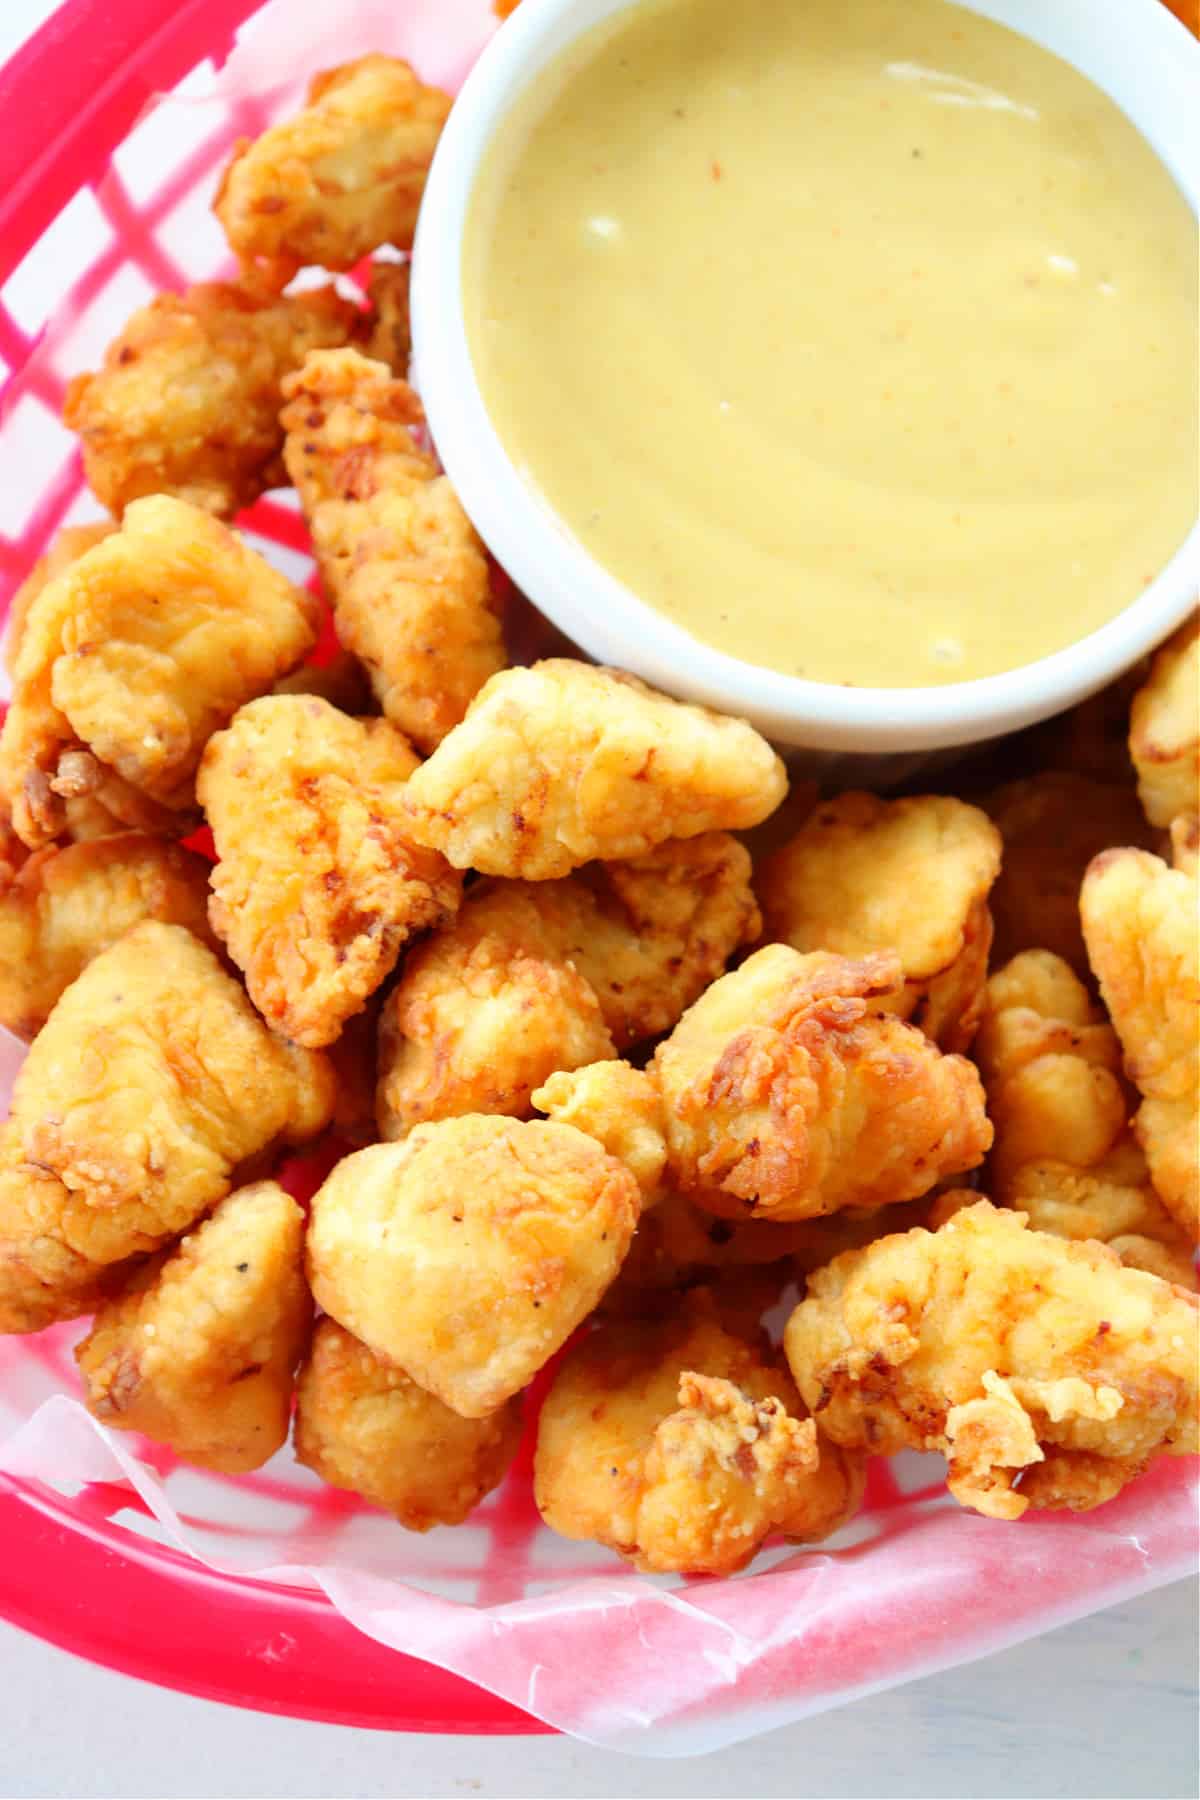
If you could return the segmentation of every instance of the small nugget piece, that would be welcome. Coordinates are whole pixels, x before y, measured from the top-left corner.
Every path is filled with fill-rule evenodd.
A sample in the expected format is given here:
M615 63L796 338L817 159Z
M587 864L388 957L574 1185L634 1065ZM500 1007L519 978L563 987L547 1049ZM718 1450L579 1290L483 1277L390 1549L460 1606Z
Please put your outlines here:
M221 518L230 518L269 488L283 485L280 382L313 349L345 343L359 322L358 310L330 287L289 297L264 297L235 284L211 283L160 295L134 315L108 349L100 371L75 377L67 390L63 419L81 437L85 472L93 493L118 517L132 500L152 493L171 494Z
M644 1207L661 1198L661 1187L667 1156L661 1097L652 1076L621 1060L604 1060L570 1071L555 1072L532 1096L533 1105L556 1121L585 1132L632 1171L641 1189Z
M0 787L10 800L14 828L33 849L61 835L67 826L64 796L100 787L108 773L160 806L182 811L192 804L194 774L208 737L242 705L303 659L316 640L320 605L313 596L295 587L217 520L174 497L156 496L132 502L121 530L89 550L38 595L29 611L18 657L14 698L0 735Z
M945 1050L966 1051L980 1017L992 928L986 897L1000 869L1001 838L995 827L980 810L954 798L922 794L887 802L867 793L849 792L818 806L795 837L768 860L755 882L764 911L765 937L802 951L828 950L850 957L891 950L900 957L904 981L888 1008L918 1025Z
M109 948L133 926L146 917L183 926L203 940L209 937L207 914L209 864L175 843L137 833L127 833L32 854L9 883L0 880L0 1024L27 1040L37 1034L60 997L97 953Z
M1002 866L989 900L995 926L994 960L1003 963L1022 950L1043 949L1059 955L1084 979L1090 972L1079 919L1079 891L1090 860L1114 842L1148 846L1150 839L1133 788L1094 781L1070 771L1054 769L1010 783L994 791L985 804L1003 839Z
M1195 815L1200 808L1200 613L1193 615L1155 655L1148 678L1133 699L1130 717L1129 748L1138 775L1138 789L1145 815L1152 825L1168 829L1179 815Z
M412 350L410 302L410 264L379 261L373 264L368 281L368 295L373 309L364 346L365 355L371 360L386 365L396 377L405 378L408 374Z
M515 1398L484 1418L466 1419L376 1355L328 1316L317 1324L309 1356L299 1375L294 1443L297 1460L334 1486L349 1490L393 1514L408 1530L424 1532L435 1526L460 1524L505 1476L521 1436L521 1406Z
M989 980L984 1018L976 1048L995 1134L987 1181L995 1201L1026 1213L1034 1229L1109 1243L1125 1263L1194 1288L1191 1244L1154 1191L1144 1158L1130 1131L1130 1109L1120 1074L1122 1056L1115 1032L1068 965L1048 951L1021 954Z
M684 1302L679 1317L651 1323L616 1321L604 1324L574 1347L557 1372L540 1414L534 1474L535 1500L546 1523L566 1538L597 1540L645 1570L720 1575L745 1567L768 1535L779 1530L794 1540L815 1541L830 1535L857 1510L863 1491L863 1460L819 1438L785 1369L766 1356L764 1347L728 1332L701 1295Z
M1144 1098L1133 1125L1157 1192L1193 1242L1200 1242L1200 892L1196 878L1168 867L1160 858L1134 849L1115 849L1102 853L1089 867L1081 895L1081 913L1088 952L1123 1050L1126 1073Z
M246 977L249 994L268 1022L294 1042L317 1049L335 1041L348 1017L360 1010L391 971L407 938L450 917L458 906L462 880L438 854L413 845L404 837L400 797L417 760L402 735L383 719L354 720L317 697L267 696L242 708L206 749L196 785L220 858L212 877L211 923Z
M348 1330L466 1418L483 1418L520 1390L588 1314L616 1274L633 1234L640 1205L633 1175L581 1133L562 1125L474 1115L418 1127L402 1143L375 1145L340 1162L313 1200L308 1248L310 1280L319 1305Z
M19 1071L0 1150L0 1331L37 1329L49 1319L91 1309L71 1299L95 1284L97 1269L161 1247L228 1193L241 1167L278 1144L299 1144L322 1131L333 1111L333 1080L326 1060L274 1037L212 953L180 926L145 920L93 960L61 998Z
M451 101L444 92L422 84L406 61L381 54L371 54L316 75L309 87L305 109L252 140L242 140L221 180L213 208L237 257L282 288L303 265L345 271L383 244L410 249L426 177Z
M996 1518L1018 1519L1029 1506L1086 1510L1112 1497L1159 1453L1186 1454L1197 1449L1197 1303L1194 1295L1122 1264L1109 1248L1028 1230L1024 1217L981 1201L953 1215L935 1234L918 1228L845 1254L810 1278L808 1295L788 1320L783 1346L793 1374L821 1429L841 1445L887 1455L908 1447L947 1455L950 1490L961 1503Z
M643 858L625 863L594 864L558 882L484 882L472 890L458 919L411 954L384 1010L379 1125L385 1137L399 1136L420 1120L476 1111L527 1114L533 1089L560 1070L600 1060L671 1027L737 948L756 933L759 919L750 888L750 859L742 846L722 832L668 843Z
M308 1335L313 1307L301 1269L304 1223L303 1211L274 1181L262 1181L233 1192L172 1251L147 1263L118 1297L101 1307L90 1332L76 1350L88 1411L108 1426L140 1432L200 1466L236 1475L261 1467L287 1441L294 1372Z
M670 838L693 838L707 831L744 829L763 820L785 796L787 782L783 765L767 743L746 722L669 699L630 675L563 658L495 674L477 696L463 721L413 777L406 801L417 839L443 851L454 865L496 875L542 881L564 876L589 861L638 858Z
M284 384L285 462L302 500L341 642L365 663L383 712L424 751L431 750L462 719L473 696L505 662L500 622L484 549L445 476L412 435L424 421L419 402L409 385L354 350L315 353Z
M978 1073L964 1057L942 1055L925 1035L880 1007L901 985L900 964L892 953L853 960L822 951L803 955L784 945L770 945L712 985L656 1052L652 1068L662 1096L670 1173L676 1185L709 1210L789 1221L814 1217L848 1206L882 1205L918 1198L948 1176L978 1165L992 1142Z
M307 662L276 682L270 691L276 695L309 695L324 700L342 712L354 715L369 715L375 710L369 682L361 663L347 651L338 650L334 655L321 663Z

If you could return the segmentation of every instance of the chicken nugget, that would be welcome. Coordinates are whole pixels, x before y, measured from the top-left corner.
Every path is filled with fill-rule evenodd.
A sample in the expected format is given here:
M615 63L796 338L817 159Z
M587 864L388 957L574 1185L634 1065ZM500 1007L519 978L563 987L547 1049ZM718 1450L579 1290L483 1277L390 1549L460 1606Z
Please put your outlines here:
M627 1252L640 1208L633 1176L585 1135L565 1126L490 1116L471 1116L418 1126L403 1142L377 1145L342 1160L313 1199L308 1245L309 1272L314 1294L322 1308L382 1357L404 1369L419 1385L468 1418L484 1417L519 1391L592 1310Z
M147 919L93 959L60 999L18 1073L0 1154L0 1331L36 1330L50 1318L90 1310L96 1283L106 1266L161 1248L229 1192L241 1168L278 1145L302 1143L320 1133L333 1109L333 1079L325 1059L273 1036L213 954L182 927Z
M3 643L4 664L11 676L15 676L17 656L28 612L36 596L82 555L117 530L116 523L108 519L95 523L65 527L58 531L45 554L40 558L12 598L4 628Z
M653 1076L620 1060L604 1060L554 1074L532 1094L532 1104L555 1121L585 1132L632 1172L640 1187L643 1207L654 1205L662 1196L667 1153L661 1096Z
M452 916L460 900L461 878L439 854L413 845L404 834L400 797L417 760L403 736L383 719L353 720L317 697L267 696L241 708L228 728L209 740L196 783L220 859L212 877L211 923L245 976L250 995L267 1021L293 1041L313 1049L329 1045L389 975L407 938Z
M874 1206L916 1199L947 1177L978 1165L992 1141L978 1073L964 1057L941 1054L925 1035L879 1004L894 996L902 981L899 959L890 953L853 960L822 951L803 955L784 945L770 945L709 987L656 1052L651 1070L662 1095L669 1170L674 1183L705 1209L788 1221L816 1217L849 1206Z
M223 175L213 205L234 254L276 286L283 287L301 267L312 265L345 271L383 244L410 249L429 166L452 101L444 92L423 84L406 61L381 54L371 54L318 74L309 85L306 108L251 140L241 140Z
M797 835L769 859L756 877L767 940L787 943L799 951L828 950L850 957L891 950L900 958L904 985L888 1002L888 1009L919 1026L945 1050L966 1051L980 1017L992 928L986 897L1000 869L1001 838L980 809L948 796L918 795L887 802L865 792L848 792L818 806Z
M394 1515L409 1530L424 1532L435 1526L460 1524L502 1480L516 1452L521 1433L521 1403L515 1397L485 1417L466 1419L412 1381L403 1371L381 1359L328 1316L320 1319L298 1381L294 1442L297 1460L333 1485L351 1491Z
M1143 1098L1133 1125L1157 1193L1193 1242L1200 1241L1200 896L1196 877L1168 867L1160 858L1136 849L1113 849L1100 854L1089 867L1080 897L1083 929L1091 962L1123 1050L1125 1070Z
M949 1488L961 1504L996 1518L1018 1519L1030 1506L1087 1509L1113 1496L1158 1453L1185 1454L1197 1449L1197 1303L1194 1295L1122 1264L1109 1248L1029 1230L1023 1216L981 1201L953 1215L935 1234L918 1228L843 1255L811 1277L807 1296L787 1323L783 1346L796 1383L822 1431L844 1447L891 1455L905 1448L942 1452L949 1460Z
M684 1300L677 1316L663 1322L607 1322L575 1345L557 1372L540 1414L534 1473L535 1499L544 1521L565 1538L598 1540L643 1570L719 1575L743 1568L774 1531L810 1543L830 1535L856 1511L863 1493L863 1460L820 1437L784 1367L768 1358L764 1344L736 1336L719 1322L716 1306L701 1295Z
M66 799L99 790L107 800L109 776L157 806L184 813L192 804L194 773L208 737L242 705L303 659L316 639L320 608L315 597L295 587L216 519L177 498L154 496L131 503L121 529L92 548L38 594L29 610L17 663L14 698L0 734L0 786L19 836L34 849L64 834L68 825Z
M287 1441L295 1371L308 1335L313 1308L301 1268L304 1212L274 1181L261 1181L233 1192L173 1250L148 1262L117 1297L101 1306L90 1332L75 1350L89 1411L107 1426L140 1432L194 1464L232 1474L258 1469Z
M417 1121L472 1111L527 1114L533 1089L557 1071L601 1060L671 1026L758 926L747 852L725 833L710 833L696 839L673 841L630 863L595 863L557 882L482 882L470 893L459 919L412 953L384 1009L379 1127L386 1137L400 1136Z
M410 263L404 262L377 261L373 264L368 280L368 294L372 307L363 348L367 359L386 365L397 378L407 378L412 352L410 301Z
M1003 963L1022 950L1043 949L1062 957L1083 978L1090 973L1079 920L1079 893L1089 861L1100 851L1116 843L1149 844L1150 838L1133 788L1097 782L1069 771L1048 770L997 788L983 803L1003 838L1002 868L989 898L995 929L994 958Z
M9 882L0 881L0 1025L29 1040L41 1029L57 1001L95 955L117 942L130 927L147 918L184 926L203 941L209 939L207 916L209 864L202 858L171 842L138 833L126 833L32 854Z
M464 719L415 775L405 800L417 839L443 851L454 865L496 875L542 881L561 877L595 859L610 861L641 857L670 838L689 839L713 830L736 830L761 822L783 798L787 784L784 766L762 737L744 721L671 700L630 675L565 659L554 659L496 674L477 695Z
M365 716L375 712L374 699L366 673L361 663L347 651L340 649L322 663L306 662L276 682L271 689L272 694L316 696L347 714Z
M285 462L302 500L340 639L366 666L382 711L424 751L431 750L462 719L473 696L505 662L498 607L482 545L447 479L412 435L424 420L416 394L381 365L350 349L315 353L284 382Z
M235 283L207 283L178 294L164 293L136 312L109 347L100 371L75 377L67 389L63 415L66 424L80 435L86 479L101 502L119 517L131 501L150 494L170 494L222 519L229 519L267 489L283 485L280 385L284 375L301 364L309 350L346 343L359 321L358 309L329 287L292 296L265 297Z
M1194 614L1155 655L1147 680L1133 698L1129 727L1129 747L1138 778L1138 790L1144 812L1152 825L1167 829L1179 815L1196 815L1200 807L1200 613Z

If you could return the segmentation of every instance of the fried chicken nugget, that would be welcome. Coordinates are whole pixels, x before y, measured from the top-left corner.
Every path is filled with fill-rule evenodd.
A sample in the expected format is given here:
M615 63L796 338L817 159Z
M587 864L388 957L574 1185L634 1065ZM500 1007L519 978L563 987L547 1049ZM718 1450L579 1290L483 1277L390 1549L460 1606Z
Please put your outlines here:
M935 1234L918 1228L841 1256L810 1278L808 1294L787 1323L783 1347L798 1387L821 1429L842 1446L891 1455L904 1448L940 1451L949 1458L949 1489L962 1504L993 1517L1017 1519L1031 1506L1086 1510L1111 1498L1158 1453L1186 1454L1197 1449L1197 1303L1195 1295L1125 1266L1109 1248L1029 1230L1023 1216L981 1201L953 1215Z
M460 1524L505 1476L521 1437L521 1405L515 1397L484 1418L465 1419L325 1316L316 1327L309 1356L299 1373L294 1441L297 1460L332 1485L349 1490L393 1514L406 1529L423 1532L435 1526Z
M1144 1098L1133 1125L1157 1192L1193 1242L1200 1242L1200 895L1196 878L1170 868L1156 856L1135 849L1113 849L1100 854L1089 867L1081 895L1081 916L1089 955L1124 1053L1125 1070Z
M1116 1034L1067 963L1047 952L1024 952L991 977L975 1054L985 1081L995 1137L989 1165L988 1187L996 1202L1026 1213L1034 1229L1108 1242L1124 1262L1191 1288L1196 1284L1189 1241L1153 1190L1145 1160L1130 1131L1130 1108L1120 1075L1121 1055Z
M18 657L14 698L0 735L0 790L8 798L16 832L34 849L62 835L68 824L64 798L100 790L107 801L109 776L161 808L183 812L192 804L194 773L208 737L242 705L303 659L318 635L319 602L294 586L216 519L176 498L155 496L131 503L121 529L87 552L38 594L29 611Z
M735 1336L718 1321L716 1306L701 1295L684 1300L679 1315L663 1322L606 1322L574 1347L557 1372L540 1414L534 1473L535 1500L546 1523L567 1539L593 1539L615 1550L641 1570L720 1575L745 1567L768 1536L777 1530L800 1542L828 1537L858 1509L863 1491L863 1461L820 1437L784 1367L768 1359L764 1345Z
M823 951L803 955L784 945L770 945L712 985L658 1048L652 1067L662 1098L669 1169L675 1184L707 1210L789 1221L819 1216L847 1206L883 1205L918 1198L946 1177L978 1165L992 1142L978 1073L963 1057L942 1055L924 1034L880 1007L901 985L900 961L891 953L852 960Z
M454 865L494 875L542 881L561 877L595 859L610 861L641 857L670 838L692 838L713 830L737 830L758 823L778 805L788 787L783 765L770 747L746 722L671 700L630 675L560 658L497 673L478 694L464 719L416 774L405 799L417 839L443 851Z
M848 957L892 950L900 957L904 985L888 1002L888 1009L918 1025L945 1050L965 1051L971 1043L981 1010L992 931L987 895L1000 869L1001 838L995 827L980 810L952 797L919 794L888 802L864 792L848 792L818 806L797 835L768 860L756 878L768 941L786 942L798 951L829 950Z
M96 955L118 941L134 925L147 917L183 926L204 941L209 938L207 911L209 865L200 857L168 841L136 832L34 853L8 883L0 879L0 1024L27 1040L37 1035L61 995Z
M326 1060L274 1037L212 953L180 926L147 920L93 959L59 1001L20 1069L0 1150L0 1332L38 1329L50 1319L88 1310L105 1267L162 1247L229 1192L241 1167L278 1144L299 1144L321 1132L333 1111L333 1081Z
M408 373L412 351L410 300L410 264L379 261L372 265L367 289L372 311L363 350L368 359L386 365L396 377L403 379Z
M65 527L58 531L45 554L40 558L12 598L4 628L4 663L10 675L15 675L17 657L27 615L36 596L82 555L118 529L112 519L95 523Z
M354 350L317 352L283 382L286 466L300 494L341 642L365 663L384 714L424 751L430 751L462 719L472 698L505 661L499 616L484 549L448 481L413 438L424 417L412 388Z
M309 1332L313 1308L301 1267L304 1230L303 1210L273 1181L261 1181L231 1193L171 1251L148 1262L117 1297L101 1306L90 1332L75 1350L89 1412L110 1427L141 1432L189 1462L234 1475L259 1468L287 1441L294 1375Z
M440 855L411 844L404 835L400 796L417 760L402 735L383 719L354 720L317 697L267 696L240 709L228 728L209 740L196 783L220 859L212 877L211 923L246 976L248 991L266 1020L293 1041L312 1049L330 1045L390 973L407 938L452 916L460 900L461 878Z
M696 839L671 841L629 863L595 863L557 882L485 882L474 889L457 920L411 954L384 1010L379 1115L382 1135L396 1138L418 1121L472 1111L527 1114L532 1090L556 1071L602 1060L668 1028L759 927L746 850L724 833L710 833Z
M406 251L411 247L427 172L452 101L444 92L423 84L406 61L381 54L370 54L317 75L309 85L306 108L252 140L241 140L223 175L213 205L234 254L282 288L302 266L316 265L331 270L347 270L384 243Z
M1133 789L1094 781L1071 771L1052 769L998 788L983 803L1004 839L1001 870L989 899L995 927L994 960L1004 963L1023 949L1045 949L1066 960L1077 974L1086 978L1090 971L1079 919L1079 891L1090 859L1113 843L1149 844L1150 839Z
M376 1145L342 1160L313 1199L308 1248L313 1293L325 1312L467 1419L484 1417L519 1391L592 1310L626 1254L640 1208L633 1176L582 1133L555 1124L473 1115L418 1127L401 1143Z
M556 1072L532 1094L532 1103L554 1121L578 1129L594 1139L633 1173L641 1191L643 1209L662 1199L667 1151L661 1096L653 1076L620 1060L603 1060L575 1069Z
M346 343L359 321L358 309L329 287L288 297L265 297L237 284L208 282L180 294L164 293L136 312L109 347L100 371L75 377L67 389L63 419L81 437L85 473L93 493L118 517L130 502L149 494L171 494L220 518L230 518L269 488L283 485L280 384L284 375L301 364L309 350Z
M1169 829L1176 818L1200 812L1200 613L1195 613L1156 654L1147 680L1134 697L1130 714L1129 747L1138 778L1138 791L1145 814L1152 825Z

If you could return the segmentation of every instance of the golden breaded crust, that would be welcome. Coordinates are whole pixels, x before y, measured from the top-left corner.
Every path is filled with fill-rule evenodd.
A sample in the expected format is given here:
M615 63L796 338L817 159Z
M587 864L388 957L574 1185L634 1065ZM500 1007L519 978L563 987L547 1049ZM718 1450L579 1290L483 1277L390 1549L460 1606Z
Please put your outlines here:
M91 1330L75 1351L89 1411L109 1427L139 1431L172 1449L184 1460L230 1474L258 1469L287 1441L294 1373L308 1335L313 1306L301 1270L304 1221L302 1209L273 1181L262 1181L233 1192L173 1250L139 1270L123 1292L100 1308Z
M194 772L208 737L243 704L304 658L316 639L320 603L295 587L217 520L180 500L157 495L131 503L120 530L93 547L39 593L29 610L17 663L14 698L0 735L0 784L18 834L35 849L63 834L68 823L63 797L98 789L107 772L156 805L179 811L192 805Z
M1089 955L1122 1047L1126 1072L1144 1098L1133 1125L1158 1194L1193 1241L1200 1243L1200 890L1195 877L1170 868L1158 857L1133 849L1114 849L1099 855L1088 869L1081 896L1081 916Z
M1195 815L1200 808L1200 613L1196 613L1173 636L1155 655L1147 680L1134 697L1130 714L1129 748L1137 773L1139 794L1147 819L1155 826L1168 829L1179 815Z
M473 1115L419 1126L403 1142L373 1146L342 1161L313 1199L308 1246L309 1272L314 1294L323 1309L381 1356L403 1368L419 1385L468 1418L484 1417L519 1391L592 1310L626 1254L640 1208L634 1177L581 1133L560 1125Z
M17 656L28 612L36 596L82 555L117 530L115 522L106 519L97 523L64 527L57 532L47 551L38 561L12 597L4 627L3 646L4 663L11 676L15 676Z
M666 698L630 675L562 658L496 674L475 698L465 719L421 768L408 789L407 805L419 840L442 850L453 864L490 874L538 881L558 878L595 859L610 861L641 857L670 838L692 838L712 830L737 830L757 823L773 810L787 790L783 765L767 743L745 722Z
M286 466L300 494L341 640L366 666L383 712L424 751L432 749L463 716L474 695L505 662L500 622L484 549L446 478L412 435L424 421L420 405L408 384L353 349L315 353L283 383Z
M365 716L375 712L374 699L366 672L361 663L350 652L340 649L322 663L306 662L274 683L271 692L276 695L309 695L322 699L346 714Z
M207 920L209 863L172 842L138 833L126 833L32 854L10 881L0 880L0 1024L27 1040L40 1030L60 997L96 954L111 946L131 927L147 917L185 927L204 942L210 938Z
M848 792L821 804L811 813L798 834L767 860L755 879L764 914L764 937L802 951L827 950L851 957L892 950L900 959L904 985L888 1001L888 1009L920 1026L946 1050L967 1050L979 1017L992 932L987 896L1000 868L1001 839L995 827L979 809L947 796L919 795L888 802L864 792Z
M862 1461L819 1438L785 1369L768 1358L763 1346L731 1334L703 1295L689 1297L669 1322L607 1322L575 1345L557 1372L540 1414L534 1476L536 1501L546 1523L568 1539L597 1539L644 1570L727 1575L744 1566L772 1531L810 1542L831 1534L858 1508L863 1488Z
M347 1018L359 1011L390 973L407 939L453 915L460 900L461 878L440 855L412 844L405 835L400 797L417 760L405 738L384 719L352 720L317 696L274 695L249 703L208 743L198 776L197 793L213 831L219 861L212 877L211 923L245 976L250 996L269 1023L294 1042L316 1049L335 1042Z
M804 956L782 944L758 950L740 969L714 983L656 1052L652 1068L663 1099L670 1171L675 1183L705 1208L784 1220L811 1218L849 1206L880 1205L917 1198L946 1177L979 1164L991 1141L978 1074L963 1057L942 1055L921 1032L878 1007L900 984L900 964L893 954L854 961L821 951Z
M368 359L386 365L395 377L405 379L408 374L412 350L410 304L410 264L378 260L373 264L368 281L368 296L373 308L363 348Z
M222 178L213 206L235 255L280 288L304 265L344 271L383 244L410 249L429 165L451 104L448 95L421 83L408 63L387 55L371 54L316 75L309 87L306 108L250 141L242 140Z
M1160 1452L1186 1454L1197 1448L1197 1303L1194 1295L1122 1264L1108 1247L1028 1230L1023 1216L980 1202L954 1214L935 1234L917 1229L842 1255L810 1278L808 1294L788 1322L783 1345L794 1377L821 1429L843 1445L891 1455L904 1448L940 1451L948 1456L950 1489L963 1504L995 1517L1018 1518L1030 1504L1086 1508L1107 1498ZM1026 1493L1024 1470L1041 1470ZM1106 1480L1096 1481L1097 1458L1104 1464Z
M160 295L133 315L106 352L100 371L76 376L67 389L63 419L81 438L85 473L94 494L117 516L137 497L169 493L226 520L271 487L283 485L280 382L313 349L345 343L359 322L358 310L329 287L293 296L266 296L234 283L211 283Z
M349 1490L393 1514L407 1529L424 1532L435 1526L460 1524L504 1477L521 1437L521 1406L515 1398L484 1418L466 1419L421 1388L400 1369L385 1362L327 1316L319 1321L298 1380L294 1442L297 1460L334 1486Z
M532 1096L532 1103L554 1121L574 1127L597 1141L631 1171L638 1183L644 1208L656 1204L661 1197L667 1152L661 1098L653 1077L621 1060L604 1060L553 1074Z

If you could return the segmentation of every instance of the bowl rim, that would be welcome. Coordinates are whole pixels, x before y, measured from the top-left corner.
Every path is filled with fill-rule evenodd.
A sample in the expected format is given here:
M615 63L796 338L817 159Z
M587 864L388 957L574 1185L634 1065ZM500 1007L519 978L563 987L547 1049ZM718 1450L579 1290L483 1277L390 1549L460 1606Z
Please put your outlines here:
M819 683L741 661L701 641L643 601L587 551L516 468L492 424L474 374L462 302L462 240L476 173L497 129L543 66L596 24L639 0L526 0L486 47L468 77L445 127L428 182L413 253L412 312L415 376L439 455L477 530L517 584L549 619L596 659L622 666L683 697L746 716L782 743L832 751L908 752L979 742L1046 717L1093 693L1144 655L1190 613L1200 589L1200 520L1153 581L1114 618L1075 643L1026 665L979 679L930 687L884 688ZM1111 92L1096 71L1153 95L1153 128L1132 119L1180 187L1193 213L1200 211L1200 110L1191 105L1200 73L1200 45L1159 0L1126 0L1119 14L1097 15L1086 0L1059 0L1049 19L1042 0L952 0L1042 42L1086 25L1102 51L1083 72Z

